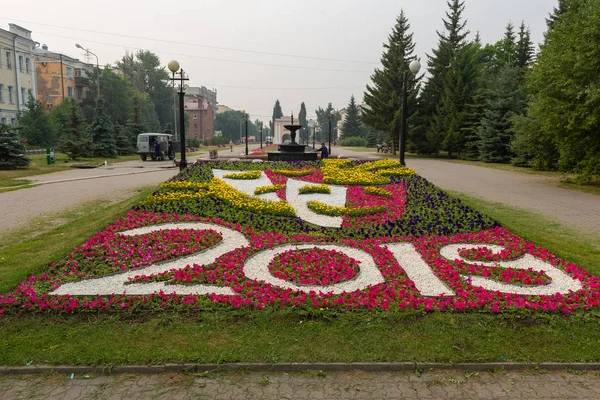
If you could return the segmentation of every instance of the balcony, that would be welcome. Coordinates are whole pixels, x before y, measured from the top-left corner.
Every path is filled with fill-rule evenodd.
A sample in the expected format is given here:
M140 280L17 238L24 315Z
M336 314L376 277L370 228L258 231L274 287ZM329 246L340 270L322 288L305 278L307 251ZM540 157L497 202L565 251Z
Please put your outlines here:
M85 77L75 77L75 85L78 86L85 86L85 87L89 86L89 78Z

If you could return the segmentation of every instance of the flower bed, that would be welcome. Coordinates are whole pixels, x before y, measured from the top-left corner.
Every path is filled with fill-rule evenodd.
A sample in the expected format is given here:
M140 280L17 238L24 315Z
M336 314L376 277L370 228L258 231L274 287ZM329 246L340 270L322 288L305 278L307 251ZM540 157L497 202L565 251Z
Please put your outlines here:
M360 162L328 159L324 162L262 163L204 162L194 166L165 184L133 210L71 252L66 258L51 263L43 274L29 277L10 293L0 295L0 314L24 311L73 312L87 310L214 309L220 307L287 307L394 310L411 308L432 311L480 311L497 312L520 309L566 313L598 307L600 303L600 279L513 234L499 224L464 205L394 161ZM305 186L327 185L328 191L302 193Z

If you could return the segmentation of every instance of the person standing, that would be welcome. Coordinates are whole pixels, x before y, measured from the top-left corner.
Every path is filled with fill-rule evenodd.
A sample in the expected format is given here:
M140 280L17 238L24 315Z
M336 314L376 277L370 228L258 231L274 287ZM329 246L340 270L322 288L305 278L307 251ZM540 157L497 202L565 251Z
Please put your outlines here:
M161 159L160 144L158 138L156 138L154 142L154 155L156 160L160 160Z
M328 149L325 144L326 143L322 143L321 149L317 150L321 152L321 159L328 158L329 154Z
M233 142L230 138L229 147L230 145L230 152L234 151L233 150Z

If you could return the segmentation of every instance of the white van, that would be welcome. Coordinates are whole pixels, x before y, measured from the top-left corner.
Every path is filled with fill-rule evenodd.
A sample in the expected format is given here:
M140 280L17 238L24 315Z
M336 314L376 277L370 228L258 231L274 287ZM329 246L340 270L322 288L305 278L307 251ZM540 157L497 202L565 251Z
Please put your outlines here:
M158 160L165 161L168 157L171 161L174 157L173 150L169 148L169 143L172 139L173 135L161 133L143 133L138 135L137 140L136 151L144 162L150 156L153 161ZM157 158L155 154L154 145L155 140L158 140L160 147L160 156Z

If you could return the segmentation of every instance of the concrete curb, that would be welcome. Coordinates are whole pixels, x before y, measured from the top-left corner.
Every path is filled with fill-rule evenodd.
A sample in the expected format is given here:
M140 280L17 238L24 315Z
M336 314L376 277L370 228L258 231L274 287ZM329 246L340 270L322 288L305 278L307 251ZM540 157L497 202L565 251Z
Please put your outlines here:
M262 363L201 364L168 364L152 366L138 366L134 365L116 366L54 366L48 365L13 367L5 366L0 368L0 375L35 374L54 373L75 374L142 374L190 372L196 373L220 371L231 372L299 372L312 370L323 371L351 371L384 372L445 370L466 371L497 371L502 370L509 371L542 370L554 371L563 370L590 371L600 371L600 363L462 363L456 364L434 363L414 363L407 362L403 363L280 363L276 364Z

